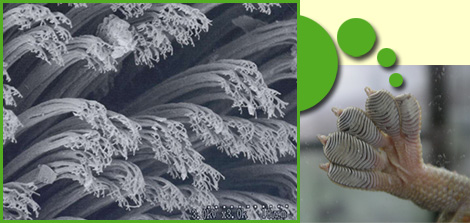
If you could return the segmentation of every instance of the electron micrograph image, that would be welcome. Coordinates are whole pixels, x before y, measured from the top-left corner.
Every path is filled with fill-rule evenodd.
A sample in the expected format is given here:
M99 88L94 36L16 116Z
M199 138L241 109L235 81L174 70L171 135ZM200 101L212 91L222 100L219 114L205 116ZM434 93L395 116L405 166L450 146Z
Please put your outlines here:
M378 66L340 66L340 73L332 91L318 106L300 114L301 178L300 216L302 221L337 222L464 222L470 218L470 167L469 150L467 144L470 125L470 92L467 87L470 80L470 66L406 66L400 65L391 71ZM399 72L404 78L403 86L396 88L391 86L388 80L393 72Z
M265 219L270 220L297 219L297 4L273 3L220 4L216 3L120 3L18 4L3 4L3 220L225 220Z

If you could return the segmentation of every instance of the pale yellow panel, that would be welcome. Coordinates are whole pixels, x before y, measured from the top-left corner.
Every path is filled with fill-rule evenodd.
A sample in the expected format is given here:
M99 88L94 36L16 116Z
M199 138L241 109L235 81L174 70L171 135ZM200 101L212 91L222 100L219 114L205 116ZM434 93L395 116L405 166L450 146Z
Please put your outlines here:
M400 0L388 1L366 0L339 0L323 1L301 0L300 14L312 19L325 28L336 43L337 30L343 22L351 18L361 18L367 20L374 28L378 38L376 46L370 54L359 60L348 56L342 52L336 44L340 57L340 64L345 65L378 65L376 57L379 50L383 48L391 48L396 52L398 59L398 65L470 65L470 1L462 0L437 1L433 0Z

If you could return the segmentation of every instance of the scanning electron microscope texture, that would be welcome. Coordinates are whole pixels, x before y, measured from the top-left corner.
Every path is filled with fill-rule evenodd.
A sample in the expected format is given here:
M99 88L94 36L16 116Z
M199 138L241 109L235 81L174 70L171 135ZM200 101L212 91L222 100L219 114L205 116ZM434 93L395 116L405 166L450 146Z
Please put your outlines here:
M144 219L149 220L192 219L297 219L297 114L296 110L297 50L297 5L271 3L220 4L140 3L90 3L52 4L4 4L3 111L3 147L4 161L3 213L4 219L112 220Z

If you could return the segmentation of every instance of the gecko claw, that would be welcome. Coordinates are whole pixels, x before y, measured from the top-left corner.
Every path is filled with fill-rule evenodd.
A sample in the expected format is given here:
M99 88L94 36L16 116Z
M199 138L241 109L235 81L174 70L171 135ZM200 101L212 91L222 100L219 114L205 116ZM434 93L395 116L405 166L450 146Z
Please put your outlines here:
M327 141L328 137L324 135L317 135L318 140L323 144L321 145L325 145Z
M319 168L325 171L326 172L328 172L330 164L331 163L323 163L325 164L321 164L320 163Z
M334 107L331 109L334 114L338 117L342 114L343 111L344 110L336 107Z
M376 91L371 89L370 87L367 87L366 86L365 91L368 97L376 92Z

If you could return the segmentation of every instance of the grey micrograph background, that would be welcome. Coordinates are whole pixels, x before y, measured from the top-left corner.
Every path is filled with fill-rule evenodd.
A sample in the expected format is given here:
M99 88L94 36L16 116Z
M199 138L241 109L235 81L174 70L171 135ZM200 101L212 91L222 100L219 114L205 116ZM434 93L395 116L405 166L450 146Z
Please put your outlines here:
M297 4L257 3L241 4L191 3L134 3L16 4L3 4L4 22L3 62L4 80L4 115L3 148L4 186L3 219L167 220L172 219L297 219L297 111L296 106L297 54Z
M325 135L337 131L336 122L337 118L331 111L332 107L344 108L352 106L364 109L367 96L363 88L368 87L374 90L386 89L395 95L410 93L416 97L422 109L422 123L421 140L423 147L423 157L425 162L452 170L470 177L470 162L467 141L470 124L470 93L467 86L470 82L470 66L406 66L400 65L388 70L378 66L340 66L337 82L328 96L316 107L306 112L301 112L300 123L300 154L301 184L300 213L302 222L350 222L430 222L435 221L438 214L421 209L410 201L400 199L383 192L371 192L340 187L329 180L325 172L320 169L319 165L328 161L323 154L321 143L315 138L319 134ZM388 81L390 74L395 72L402 74L404 78L404 85L399 88L392 87ZM435 72L439 68L444 72Z

